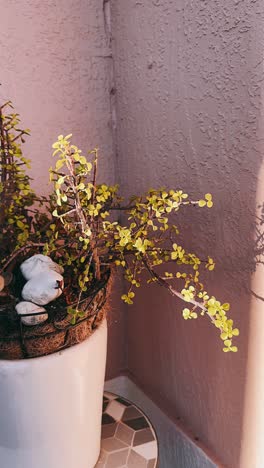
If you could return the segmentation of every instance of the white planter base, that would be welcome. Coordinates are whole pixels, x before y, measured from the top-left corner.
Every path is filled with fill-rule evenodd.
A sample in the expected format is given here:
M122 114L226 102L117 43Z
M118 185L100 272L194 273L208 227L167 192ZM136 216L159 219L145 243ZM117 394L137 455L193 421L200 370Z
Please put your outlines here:
M102 402L106 360L107 328L105 320L92 336L82 343L60 352L48 356L26 360L6 361L0 360L0 468L94 468L100 451Z

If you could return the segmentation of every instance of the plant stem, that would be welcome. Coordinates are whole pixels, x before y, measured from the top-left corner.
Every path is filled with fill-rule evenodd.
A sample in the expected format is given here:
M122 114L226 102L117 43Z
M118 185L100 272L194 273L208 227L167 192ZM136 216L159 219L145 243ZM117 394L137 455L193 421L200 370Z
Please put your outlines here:
M26 245L15 251L6 262L0 270L0 274L4 271L17 256L23 252L28 249L30 249L33 247L44 247L45 245L45 243L30 243Z
M77 179L74 162L72 156L70 146L69 150L66 154L69 169L71 177L69 182L71 186L74 195L75 201L76 214L81 222L81 226L82 232L86 237L87 233L87 230L91 230L90 243L91 248L93 252L93 257L95 265L95 276L99 281L101 277L100 268L100 263L97 250L95 241L94 239L93 226L88 226L85 215L82 208L79 192L77 186ZM94 184L96 181L96 169L94 172ZM95 192L95 185L94 190Z
M146 268L151 276L156 279L156 280L160 285L165 287L170 293L170 294L179 298L183 301L186 302L185 298L182 294L177 291L170 285L161 277L157 274L149 264L148 260L145 258L143 261L144 265L145 263ZM200 308L210 319L214 324L215 320L208 312L207 308L201 303L192 299L191 298L188 302L196 307ZM221 332L222 331L224 329L220 328Z

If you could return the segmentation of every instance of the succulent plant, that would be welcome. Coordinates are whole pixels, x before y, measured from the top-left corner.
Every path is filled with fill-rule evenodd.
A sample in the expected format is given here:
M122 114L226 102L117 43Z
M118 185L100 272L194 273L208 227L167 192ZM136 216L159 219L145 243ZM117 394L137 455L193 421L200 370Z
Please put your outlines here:
M11 103L6 103L0 109L0 179L1 204L0 217L2 228L0 235L0 273L6 271L23 255L31 253L44 253L63 267L66 286L65 291L72 323L83 313L77 309L83 295L89 291L89 287L96 281L100 281L101 276L107 268L115 267L121 270L128 289L121 299L128 304L132 304L137 290L144 282L154 282L166 288L170 294L179 298L185 303L182 312L183 318L187 320L205 316L217 328L224 343L223 350L237 352L237 347L232 344L232 338L240 333L238 329L233 327L233 322L228 316L229 304L221 302L205 290L200 275L203 269L211 271L215 268L214 260L209 256L204 260L192 252L187 252L179 242L179 229L174 223L175 216L179 210L185 207L209 208L213 206L212 195L208 193L194 201L180 189L152 189L142 195L131 197L127 202L118 195L118 187L97 182L99 150L96 148L84 155L80 149L72 143L72 135L60 135L53 145L53 155L56 159L55 167L50 168L50 180L54 187L48 199L37 196L30 186L30 179L25 170L31 162L22 156L21 145L29 131L20 129L18 114L4 114ZM116 212L122 212L122 221L117 220ZM73 309L71 303L77 300L77 304Z

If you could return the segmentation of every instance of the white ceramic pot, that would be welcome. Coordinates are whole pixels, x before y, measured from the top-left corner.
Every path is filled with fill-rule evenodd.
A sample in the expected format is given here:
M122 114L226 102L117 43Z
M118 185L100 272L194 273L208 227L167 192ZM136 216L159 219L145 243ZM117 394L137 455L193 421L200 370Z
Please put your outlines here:
M107 337L107 326L105 320L90 338L79 344L57 353L48 356L26 360L18 360L12 361L0 360L0 468L94 468L100 451L102 401L105 372Z

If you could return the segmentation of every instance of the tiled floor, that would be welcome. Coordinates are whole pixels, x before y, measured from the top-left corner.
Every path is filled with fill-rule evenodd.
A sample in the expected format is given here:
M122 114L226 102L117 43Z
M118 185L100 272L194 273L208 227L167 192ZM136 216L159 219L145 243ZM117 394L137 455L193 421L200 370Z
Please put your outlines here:
M183 431L182 427L178 427L173 420L163 413L159 407L133 382L127 376L120 376L114 379L108 380L105 384L105 391L115 393L132 402L140 408L143 408L147 416L154 425L158 440L158 447L159 451L158 460L158 468L216 468L223 465L210 459L208 455L199 447L197 447L195 440ZM133 468L138 468L135 464Z
M104 395L102 425L102 435L101 454L98 462L95 468L157 468L158 450L157 439L154 430L146 417L139 408L123 398L111 393L105 392Z

